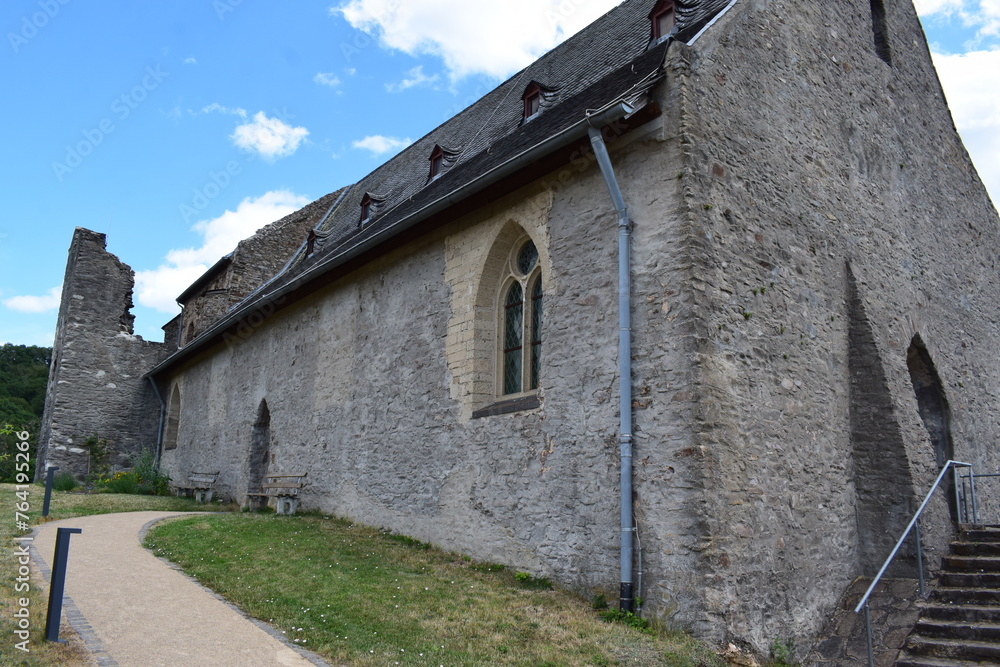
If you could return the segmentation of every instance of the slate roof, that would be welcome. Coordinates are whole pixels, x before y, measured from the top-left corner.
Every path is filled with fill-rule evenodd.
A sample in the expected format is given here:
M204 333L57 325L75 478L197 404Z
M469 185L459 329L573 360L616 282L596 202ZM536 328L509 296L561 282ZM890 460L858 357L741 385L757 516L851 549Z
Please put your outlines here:
M307 260L302 253L287 270L289 280L337 249L381 232L433 200L482 175L504 160L581 120L587 113L621 97L638 97L656 81L667 45L651 45L649 15L657 0L628 0L509 79L467 109L435 129L357 183L319 229L314 255ZM677 3L678 29L693 35L707 20L703 5L715 6L720 2L687 0ZM522 94L533 81L543 88L541 113L524 122ZM444 173L433 182L429 182L429 157L438 144L448 151ZM366 194L373 198L371 222L360 226L360 202Z
M505 162L584 120L589 113L619 101L632 102L640 99L663 77L662 68L669 39L652 45L649 16L657 0L627 0L496 88L478 101L420 139L342 193L316 229L317 237L313 254L307 258L303 247L282 273L268 282L266 287L235 308L236 312L318 268L345 248L392 235L394 226L428 205L473 182ZM677 24L672 38L688 41L734 0L675 0ZM543 88L540 113L525 122L523 118L523 92L534 81ZM429 180L430 156L438 144L446 150L445 168L440 178ZM372 198L373 217L365 225L360 225L361 201L366 194Z

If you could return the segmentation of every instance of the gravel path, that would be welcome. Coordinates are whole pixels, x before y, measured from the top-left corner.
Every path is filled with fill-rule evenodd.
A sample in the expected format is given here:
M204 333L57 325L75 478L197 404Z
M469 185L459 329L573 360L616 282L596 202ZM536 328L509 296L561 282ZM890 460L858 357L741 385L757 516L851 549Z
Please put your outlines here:
M283 641L278 633L265 624L250 618L140 545L141 536L151 524L183 513L169 512L136 512L82 517L44 524L37 529L34 544L34 557L48 579L57 527L81 528L83 532L71 536L66 581L64 611L69 622L80 635L100 665L128 667L176 666L305 667L328 665L322 659Z

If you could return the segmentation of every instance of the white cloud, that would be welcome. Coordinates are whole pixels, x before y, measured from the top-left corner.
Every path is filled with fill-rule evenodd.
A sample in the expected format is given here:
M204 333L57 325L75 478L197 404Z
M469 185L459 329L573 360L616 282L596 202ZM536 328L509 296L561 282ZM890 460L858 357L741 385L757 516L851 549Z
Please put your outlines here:
M192 227L204 238L200 248L175 249L167 253L164 263L155 269L135 272L136 298L139 304L173 315L180 311L174 301L184 290L222 257L232 251L239 241L252 235L260 228L293 212L309 203L310 199L287 191L271 191L255 199L247 198L240 203L235 211L226 211L217 218L201 221Z
M976 34L972 44L978 45L986 41L1000 37L1000 0L915 0L915 6L919 15L923 18L939 18L948 19L953 16L957 16L965 28L976 28Z
M188 57L182 62L185 64L189 65L193 65L197 64L197 59L194 57Z
M308 130L304 127L293 127L276 118L269 118L264 112L260 111L255 114L252 121L238 126L230 137L234 144L239 148L257 153L266 159L271 159L292 155L309 134Z
M414 87L433 84L440 79L439 75L428 76L424 74L422 64L407 71L405 77L401 82L393 84L393 83L386 84L386 90L389 92L401 92Z
M202 108L201 113L210 113L215 112L232 115L237 115L244 119L248 116L246 110L241 108L232 108L226 107L217 103L213 103Z
M443 60L453 80L474 74L503 78L529 64L542 54L575 33L618 4L621 0L507 0L503 2L472 3L465 0L422 0L418 2L400 2L396 0L351 0L331 9L332 14L341 15L354 27L378 38L382 46L414 55L425 54L438 56Z
M914 0L914 4L918 14L921 16L928 16L933 14L942 13L948 14L962 9L963 4L963 0Z
M1000 0L982 0L980 6L984 20L984 26L980 33L982 35L987 35L991 37L1000 37Z
M956 55L932 54L943 87L957 127L970 154L995 204L1000 203L1000 91L1000 49L986 51L975 51Z
M341 82L339 78L332 73L325 73L321 72L314 75L313 81L318 84L336 88Z
M389 153L395 153L411 144L412 140L408 138L402 139L378 135L368 136L363 139L352 142L354 148L367 150L377 156L383 155Z
M45 295L39 296L16 296L8 298L3 301L4 305L8 308L19 312L32 313L43 313L58 309L61 299L62 286L60 285L49 290Z

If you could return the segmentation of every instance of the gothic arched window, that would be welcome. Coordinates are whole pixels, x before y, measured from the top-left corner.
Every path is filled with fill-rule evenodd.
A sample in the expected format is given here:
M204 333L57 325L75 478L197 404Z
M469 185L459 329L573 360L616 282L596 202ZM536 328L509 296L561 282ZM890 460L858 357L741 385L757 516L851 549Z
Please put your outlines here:
M530 239L516 247L509 260L509 275L504 284L500 306L499 367L498 394L504 396L529 392L537 390L539 385L542 333L542 303L543 293L537 248Z
M178 445L178 441L180 422L180 406L181 400L179 387L174 385L169 398L163 440L163 450L169 450L176 449Z

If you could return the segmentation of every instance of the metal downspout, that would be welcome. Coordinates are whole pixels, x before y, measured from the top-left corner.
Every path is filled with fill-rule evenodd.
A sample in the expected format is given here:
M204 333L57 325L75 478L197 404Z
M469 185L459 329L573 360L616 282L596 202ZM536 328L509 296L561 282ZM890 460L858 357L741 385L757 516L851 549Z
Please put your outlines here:
M620 608L624 611L633 611L633 544L632 451L631 322L630 266L630 242L631 226L628 212L611 163L600 129L591 125L588 131L599 166L611 196L618 218L619 322L620 458L621 517L620 522L621 536L620 559Z
M151 376L147 376L160 405L160 411L156 445L156 468L159 469L161 455L166 406L155 381Z

